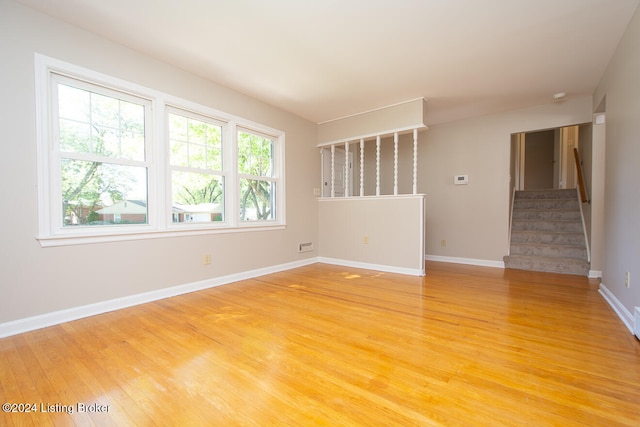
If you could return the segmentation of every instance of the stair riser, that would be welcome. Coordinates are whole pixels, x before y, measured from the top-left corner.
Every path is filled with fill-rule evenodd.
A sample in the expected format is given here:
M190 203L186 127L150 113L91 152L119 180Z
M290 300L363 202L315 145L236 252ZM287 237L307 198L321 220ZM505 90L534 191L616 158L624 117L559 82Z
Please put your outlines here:
M513 211L515 212L521 210L530 210L528 209L536 210L569 211L580 212L580 208L575 200L559 202L556 202L547 200L543 202L539 202L528 200L521 200L513 204Z
M510 269L514 269L532 271L547 272L587 276L589 272L589 264L584 261L578 261L570 262L565 260L561 261L529 259L516 258L508 256L504 257L505 267Z
M560 210L513 210L513 219L550 220L566 220L581 221L580 211Z
M566 189L564 190L536 191L516 191L515 198L516 200L527 199L577 199L577 193L575 189Z
M518 231L534 231L557 232L571 232L578 233L583 232L581 223L573 221L560 222L556 222L532 220L522 220L514 219L512 226L512 229Z
M581 233L562 233L546 232L524 231L513 231L511 237L511 243L527 243L550 244L577 245L584 245L585 241L584 235Z
M512 244L511 249L511 255L535 256L538 257L561 258L566 258L582 260L587 260L587 256L586 249L573 246L546 246L542 245L538 246Z

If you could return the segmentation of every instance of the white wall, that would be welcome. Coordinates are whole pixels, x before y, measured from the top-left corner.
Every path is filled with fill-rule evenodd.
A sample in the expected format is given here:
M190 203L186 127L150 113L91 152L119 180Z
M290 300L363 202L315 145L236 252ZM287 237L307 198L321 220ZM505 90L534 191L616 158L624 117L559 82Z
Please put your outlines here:
M297 254L297 243L316 240L317 235L317 213L313 187L317 187L320 173L316 144L316 125L182 71L10 1L2 0L0 4L0 94L0 116L2 120L0 170L2 219L0 226L0 323L112 299L194 282L259 268L287 263L318 256L314 253ZM36 52L209 106L286 132L287 230L144 240L77 246L41 248L35 237L37 230L36 151L35 130L34 56ZM212 253L212 264L204 267L202 259L204 253Z
M416 275L424 275L424 207L425 201L423 195L407 195L409 196L326 198L318 200L320 253L322 257L328 258L334 263L358 264L363 267Z
M592 122L592 99L588 96L568 99L561 103L554 103L433 126L419 133L418 152L418 193L426 194L426 256L436 259L492 265L502 265L503 256L508 254L509 204L511 195L510 176L511 134ZM410 133L399 137L399 194L412 193L413 157L413 138ZM381 146L381 195L393 195L393 137L384 137ZM376 140L367 140L365 144L364 179L366 195L374 195L376 183ZM359 195L360 160L359 144L350 144L354 154L354 192ZM454 175L469 174L469 185L454 185ZM441 246L441 240L446 240L446 246Z
M591 97L568 98L563 103L554 103L433 126L419 135L419 157L418 192L427 195L427 237L426 252L428 256L456 258L501 263L508 250L509 205L510 191L510 156L511 134L590 122L592 109ZM469 174L469 185L454 185L453 176L462 174ZM441 240L446 240L446 246L441 246Z
M604 228L604 261L602 282L628 312L623 314L629 315L635 306L640 306L640 126L640 24L640 10L637 10L631 21L605 73L594 94L594 105L598 105L606 95L606 144ZM631 272L631 288L625 286L625 272Z
M349 141L389 132L404 131L411 131L416 128L423 128L425 121L426 102L423 98L419 98L401 103L325 122L318 124L318 143L322 144Z

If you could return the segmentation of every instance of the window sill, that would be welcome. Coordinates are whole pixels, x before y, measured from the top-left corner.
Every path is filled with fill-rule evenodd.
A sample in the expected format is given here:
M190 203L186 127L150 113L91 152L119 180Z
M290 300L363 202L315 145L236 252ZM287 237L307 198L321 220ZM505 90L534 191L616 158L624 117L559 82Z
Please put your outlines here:
M281 230L286 228L286 224L273 224L258 223L234 227L199 229L172 230L154 231L147 231L86 235L43 236L35 237L43 248L50 247L79 245L138 240L142 240L162 238L187 237L193 236L219 234L265 231Z

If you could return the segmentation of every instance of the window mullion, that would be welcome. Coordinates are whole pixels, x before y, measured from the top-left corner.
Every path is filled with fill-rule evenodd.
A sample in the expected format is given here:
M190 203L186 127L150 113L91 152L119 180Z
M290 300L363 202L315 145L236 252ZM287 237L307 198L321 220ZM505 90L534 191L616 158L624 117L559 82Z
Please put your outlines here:
M231 121L226 128L226 138L224 139L223 154L224 155L223 166L225 173L225 184L226 188L225 199L225 208L228 218L228 222L231 227L236 227L239 222L239 201L240 193L238 177L238 159L237 136L237 127L236 123Z
M144 125L148 126L150 134L146 145L145 158L151 164L148 170L148 190L147 190L149 223L152 227L162 230L166 229L168 224L167 213L170 212L166 198L167 190L167 154L168 150L167 146L168 142L165 115L165 105L162 99L157 99L151 102L149 118L151 122Z

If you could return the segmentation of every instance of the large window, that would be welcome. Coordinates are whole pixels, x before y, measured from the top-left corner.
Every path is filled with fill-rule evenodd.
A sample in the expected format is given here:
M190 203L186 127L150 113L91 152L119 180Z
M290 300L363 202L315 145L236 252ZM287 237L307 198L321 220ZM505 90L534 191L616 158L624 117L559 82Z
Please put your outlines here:
M276 218L275 203L276 190L275 185L277 181L274 175L274 142L272 138L266 136L262 136L247 130L239 130L237 134L238 154L238 168L240 180L240 198L239 203L241 220L245 221L256 220L271 220Z
M163 236L178 233L208 233L232 229L237 231L284 225L284 190L283 170L284 134L280 131L169 95L42 56L37 55L38 146L39 172L39 238L43 246Z
M59 184L55 189L57 204L61 209L61 215L54 214L61 227L106 226L129 224L146 224L148 215L147 206L147 174L145 118L148 114L149 102L144 100L58 75L52 75L53 120L52 127L57 141L53 166L59 169Z
M195 116L186 112L168 112L168 118L170 155L169 160L171 172L172 218L174 223L187 222L201 222L222 221L224 217L224 192L225 183L223 169L223 146L222 142L223 124L217 122L212 119Z

